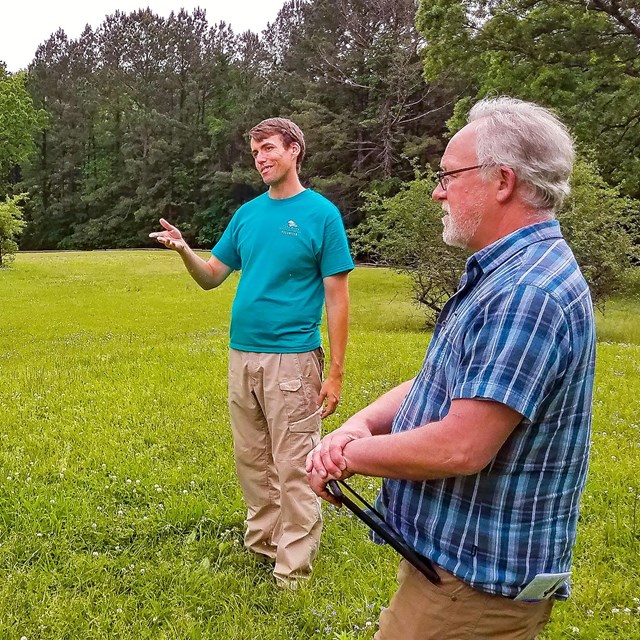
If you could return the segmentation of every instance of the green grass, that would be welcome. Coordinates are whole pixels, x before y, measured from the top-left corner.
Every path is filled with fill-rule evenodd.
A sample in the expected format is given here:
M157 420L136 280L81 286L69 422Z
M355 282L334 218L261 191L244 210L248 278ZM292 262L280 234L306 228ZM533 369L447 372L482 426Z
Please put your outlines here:
M0 576L0 638L56 639L87 638L197 638L286 640L372 638L379 612L394 591L397 559L392 551L369 544L364 527L345 512L326 507L322 550L311 584L294 593L276 591L267 570L242 551L244 509L235 475L226 405L227 334L234 281L207 294L192 283L175 255L165 251L120 252L20 254L12 270L0 270ZM571 601L555 607L554 618L543 638L640 638L640 364L640 303L632 290L598 317L599 344L592 466L581 515ZM384 391L417 372L429 339L420 313L409 301L407 280L387 270L359 269L352 276L352 325L343 402L324 427L328 431ZM355 485L372 497L380 481L358 478Z

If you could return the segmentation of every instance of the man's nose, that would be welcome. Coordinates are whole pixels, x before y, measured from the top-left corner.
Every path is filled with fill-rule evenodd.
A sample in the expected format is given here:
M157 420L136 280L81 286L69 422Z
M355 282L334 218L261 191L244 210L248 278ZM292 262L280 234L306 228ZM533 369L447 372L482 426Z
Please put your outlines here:
M434 201L438 201L445 200L446 198L446 192L442 187L440 183L441 182L437 182L435 188L432 193L432 198Z

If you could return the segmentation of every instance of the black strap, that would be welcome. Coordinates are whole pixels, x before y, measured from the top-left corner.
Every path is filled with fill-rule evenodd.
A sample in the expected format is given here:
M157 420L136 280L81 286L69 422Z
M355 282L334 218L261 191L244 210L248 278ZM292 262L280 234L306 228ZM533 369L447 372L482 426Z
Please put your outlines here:
M381 514L348 485L343 481L330 480L327 484L328 491L342 504L347 507L360 519L391 546L430 581L435 584L441 583L441 579L430 560L418 554L405 543L383 518ZM363 508L343 492L344 488L366 508Z

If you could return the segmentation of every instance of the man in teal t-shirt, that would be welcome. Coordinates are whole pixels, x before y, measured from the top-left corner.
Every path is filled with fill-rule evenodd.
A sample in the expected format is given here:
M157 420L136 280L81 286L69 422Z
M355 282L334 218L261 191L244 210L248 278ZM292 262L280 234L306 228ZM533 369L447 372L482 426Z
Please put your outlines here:
M323 196L301 186L298 173L305 152L304 135L292 121L274 117L260 123L249 132L255 165L270 191L239 207L207 262L194 253L176 228L163 219L159 221L166 230L149 235L180 254L189 273L204 290L219 286L233 270L242 270L232 310L229 361L229 404L237 472L247 506L245 544L249 550L274 563L274 576L279 587L295 587L300 579L309 577L318 548L322 524L318 499L308 486L304 464L307 453L319 443L321 419L334 412L340 397L347 339L349 302L347 278L353 266L339 210ZM323 302L326 308L331 366L323 383L324 356L319 333Z

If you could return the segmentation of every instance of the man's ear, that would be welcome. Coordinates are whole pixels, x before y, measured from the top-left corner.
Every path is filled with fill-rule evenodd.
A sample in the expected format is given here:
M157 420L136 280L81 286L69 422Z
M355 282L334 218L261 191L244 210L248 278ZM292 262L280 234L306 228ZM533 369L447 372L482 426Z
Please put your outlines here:
M509 167L502 166L498 168L499 173L498 176L499 180L498 189L496 193L496 199L501 203L507 202L515 193L517 182L517 177L513 169Z
M292 151L293 155L297 157L300 153L301 149L300 145L296 142L292 142L290 146L290 147Z

